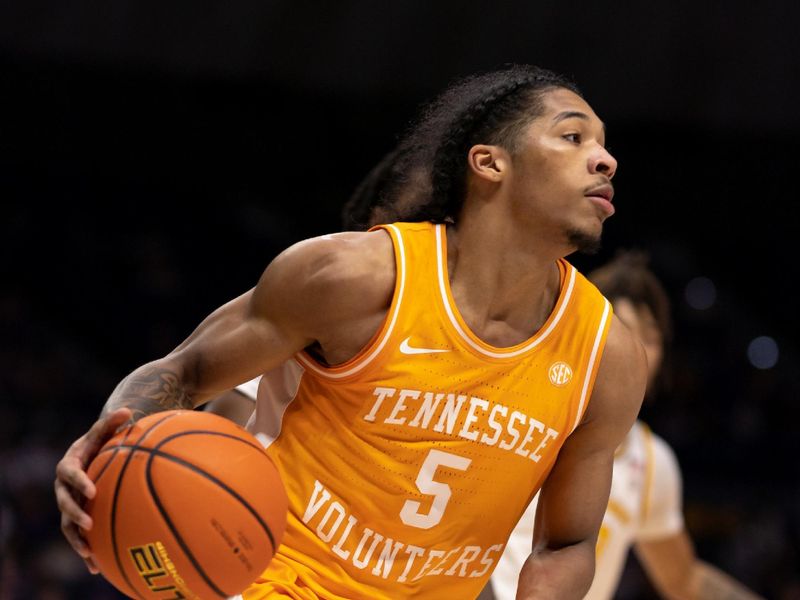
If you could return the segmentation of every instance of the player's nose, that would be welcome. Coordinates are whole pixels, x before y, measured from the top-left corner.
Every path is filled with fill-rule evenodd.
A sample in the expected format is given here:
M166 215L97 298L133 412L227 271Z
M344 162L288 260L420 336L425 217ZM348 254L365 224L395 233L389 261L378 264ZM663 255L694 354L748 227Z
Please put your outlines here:
M618 165L617 161L611 153L603 146L598 146L596 150L589 159L589 168L591 173L597 173L605 175L610 179L615 175Z

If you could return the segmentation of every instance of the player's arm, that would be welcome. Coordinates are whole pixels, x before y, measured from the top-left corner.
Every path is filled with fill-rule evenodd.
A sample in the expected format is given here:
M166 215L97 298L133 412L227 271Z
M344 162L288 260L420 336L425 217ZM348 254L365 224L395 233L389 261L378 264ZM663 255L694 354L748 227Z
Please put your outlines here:
M391 244L386 233L352 233L309 240L291 247L269 265L254 289L225 305L206 318L185 341L167 356L139 367L119 383L104 406L100 418L86 434L73 443L57 466L55 488L58 505L62 513L62 531L79 554L88 560L89 552L77 527L91 528L91 519L81 508L81 498L94 496L95 488L84 469L114 431L128 420L164 410L195 407L235 386L275 367L297 352L314 343L325 353L330 345L334 356L342 329L356 331L380 322L393 290L393 268Z
M106 403L103 415L126 406L138 416L169 409L192 408L278 366L299 351L313 344L325 354L342 332L357 328L359 322L380 323L373 316L382 316L393 290L392 268L384 265L375 266L374 245L385 251L382 257L391 259L391 243L384 232L370 233L351 233L312 239L293 246L274 260L265 271L256 287L217 310L204 320L187 339L168 355L138 368L120 382ZM376 277L373 273L381 271L391 276ZM369 331L366 341L375 331Z
M214 311L174 350L166 356L139 367L121 381L106 402L101 414L106 415L121 407L130 408L136 418L168 409L191 409L272 368L315 340L314 323L309 321L313 311L307 306L310 289L320 285L318 272L300 276L308 261L315 262L321 245L315 240L310 240L293 247L283 253L268 266L256 287ZM324 297L332 297L330 290Z
M661 539L637 543L635 547L637 555L651 580L662 597L672 600L757 600L759 597L733 578L715 567L697 558L691 541L685 529Z
M646 384L646 361L642 347L625 326L615 316L611 326L591 400L581 423L564 443L553 468L540 492L532 553L521 569L517 599L550 599L583 598L590 586L593 578L596 539L607 505L610 488L614 452L632 426L641 404Z

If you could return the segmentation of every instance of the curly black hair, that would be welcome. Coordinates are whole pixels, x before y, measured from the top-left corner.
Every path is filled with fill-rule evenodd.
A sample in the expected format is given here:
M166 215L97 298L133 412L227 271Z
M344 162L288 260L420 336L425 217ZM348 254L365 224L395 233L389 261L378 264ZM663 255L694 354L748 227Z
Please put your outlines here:
M470 147L478 143L497 144L514 153L521 130L542 113L542 95L547 91L556 88L564 88L581 95L576 85L566 77L542 68L526 65L511 65L500 70L468 77L453 84L426 108L419 119L406 135L400 145L403 156L401 169L425 169L428 174L430 187L428 197L408 208L405 214L398 215L404 220L443 222L457 219L465 197L467 167L466 158Z
M389 222L398 220L395 205L398 199L409 185L410 174L406 168L404 158L407 158L409 151L408 147L398 146L387 154L376 164L359 184L342 208L341 216L343 229L359 231L364 230L379 222Z

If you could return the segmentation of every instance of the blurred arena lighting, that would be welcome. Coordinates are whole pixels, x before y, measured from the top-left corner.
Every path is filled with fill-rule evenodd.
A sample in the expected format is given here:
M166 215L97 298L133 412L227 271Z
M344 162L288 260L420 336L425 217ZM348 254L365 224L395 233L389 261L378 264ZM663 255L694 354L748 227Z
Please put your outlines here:
M715 304L717 294L715 285L708 277L696 277L689 281L685 289L685 296L686 300L691 307L697 310L706 310Z
M779 356L779 350L777 342L771 337L767 336L758 336L749 343L747 351L747 355L750 362L754 367L764 370L773 368L777 363Z

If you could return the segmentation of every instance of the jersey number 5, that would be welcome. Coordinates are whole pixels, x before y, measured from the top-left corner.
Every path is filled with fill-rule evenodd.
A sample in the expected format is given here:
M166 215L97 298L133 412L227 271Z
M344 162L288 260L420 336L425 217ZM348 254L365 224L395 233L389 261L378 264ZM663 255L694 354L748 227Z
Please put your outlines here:
M451 490L449 485L433 480L437 470L440 466L465 471L471 463L471 459L438 450L432 448L424 461L415 482L421 493L434 496L429 512L425 514L419 512L420 502L413 500L406 500L400 512L401 520L407 525L424 529L428 529L436 525L441 521L447 504L451 496Z

